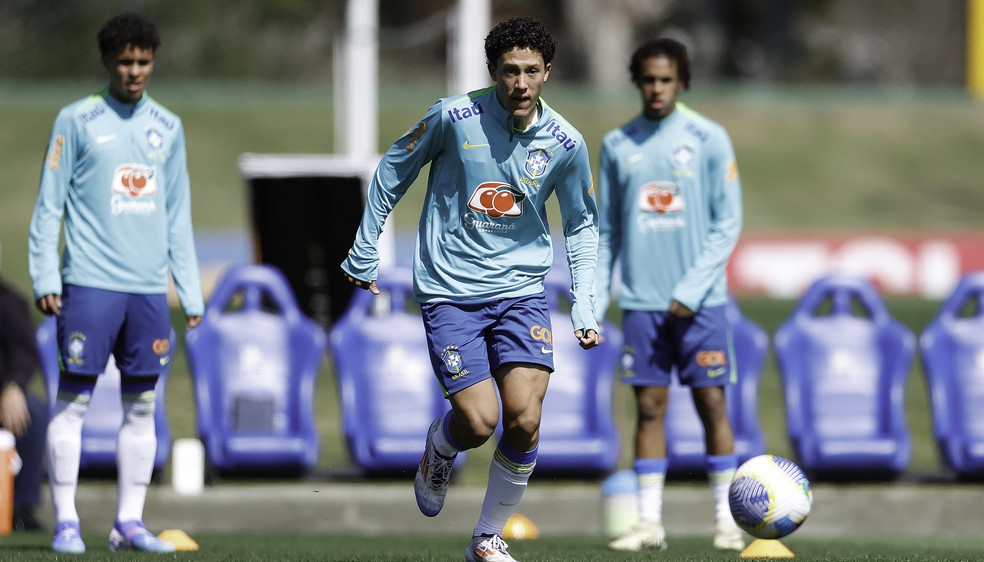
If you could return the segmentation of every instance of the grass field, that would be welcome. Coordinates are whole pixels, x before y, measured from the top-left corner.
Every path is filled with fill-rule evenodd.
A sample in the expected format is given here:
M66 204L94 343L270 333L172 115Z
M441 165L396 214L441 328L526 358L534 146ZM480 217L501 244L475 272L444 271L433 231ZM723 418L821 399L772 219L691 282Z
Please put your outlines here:
M103 535L85 535L88 551L84 556L57 558L86 560L90 562L163 559L203 562L233 561L240 562L287 560L298 562L430 562L461 561L465 545L460 536L426 536L390 535L381 540L361 535L331 535L252 533L248 535L210 533L194 537L201 549L196 552L183 552L167 556L143 554L137 555L108 552ZM792 535L783 541L799 562L828 562L864 560L872 562L950 562L980 560L984 549L984 539L950 539L846 538L834 540L802 539ZM556 561L579 562L638 561L660 559L682 562L738 560L736 553L717 552L712 549L708 537L668 536L669 550L661 553L616 553L606 549L604 539L587 536L552 536L532 540L510 541L510 553L524 562ZM0 539L4 561L30 562L56 559L48 549L47 534L18 534Z
M696 90L684 97L692 106L724 124L731 131L742 169L747 232L811 230L866 231L980 229L980 209L984 208L984 190L980 189L979 154L984 153L984 110L957 92L812 91L736 87ZM151 94L183 116L188 142L196 229L201 230L247 229L245 187L236 165L241 153L328 153L334 145L330 88L227 84L170 84L160 75ZM0 238L3 276L28 295L31 288L26 267L27 229L36 192L38 172L53 118L61 106L100 88L101 84L0 84L0 156L5 182L0 192ZM545 94L550 103L580 128L593 151L605 131L635 115L637 105L634 92L626 90L604 95L552 82ZM431 87L409 86L380 92L380 150L412 124L442 91ZM939 467L930 432L929 411L922 371L914 364L906 397L915 450L910 472L917 476L936 473ZM347 455L339 432L338 405L327 359L316 399L324 445L321 470L347 466ZM789 455L778 376L771 356L763 373L760 400L761 420L770 452ZM169 386L169 414L175 438L194 436L194 412L180 406L192 403L190 379L180 345ZM742 297L743 311L771 334L792 309L793 301ZM893 298L888 300L889 311L917 332L930 320L939 303L920 299ZM394 213L397 226L404 229L416 221L422 189L415 186ZM462 478L465 484L484 482L488 450L474 453ZM625 388L619 385L614 401L620 424L628 435L633 405ZM623 465L628 466L629 450L623 449Z

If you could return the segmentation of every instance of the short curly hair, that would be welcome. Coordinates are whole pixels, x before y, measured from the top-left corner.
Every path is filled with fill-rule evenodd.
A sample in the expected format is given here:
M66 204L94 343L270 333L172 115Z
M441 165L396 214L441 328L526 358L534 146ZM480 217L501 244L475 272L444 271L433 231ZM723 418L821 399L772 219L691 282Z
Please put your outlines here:
M667 38L661 38L646 43L639 47L633 54L630 61L629 69L633 83L638 82L642 69L642 65L646 59L664 56L676 63L679 79L685 89L689 88L691 76L689 57L685 46L680 42Z
M97 35L100 52L103 57L110 57L118 55L127 45L156 51L160 44L160 40L154 25L135 13L127 12L115 16L106 22Z
M502 55L516 48L522 49L527 48L541 55L545 64L550 64L556 52L556 41L539 20L527 17L521 18L511 18L496 25L489 33L485 40L485 54L489 64L496 64Z

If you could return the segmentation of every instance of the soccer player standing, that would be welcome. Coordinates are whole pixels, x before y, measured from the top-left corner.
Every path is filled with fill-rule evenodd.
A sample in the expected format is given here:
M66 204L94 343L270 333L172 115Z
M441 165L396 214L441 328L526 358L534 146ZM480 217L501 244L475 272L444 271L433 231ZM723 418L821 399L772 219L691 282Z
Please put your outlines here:
M637 403L634 468L639 482L640 523L609 544L611 549L635 551L645 548L666 549L662 517L663 490L667 468L664 420L669 397L668 388L674 367L682 384L689 386L704 429L707 453L706 466L715 501L715 548L742 550L744 539L729 511L728 490L737 465L733 433L726 411L724 387L735 378L734 360L725 313L727 298L726 264L739 237L742 221L741 190L733 147L725 128L678 102L679 94L690 85L690 66L685 46L673 40L661 39L640 46L632 56L629 69L641 96L642 114L604 136L600 157L599 200L601 211L595 311L601 316L608 307L613 266L620 259L619 304L624 311L623 328L625 345L623 381L633 387Z
M145 93L160 39L153 25L135 14L125 13L110 19L97 34L102 63L109 76L109 88L64 107L55 121L41 175L40 188L30 227L29 258L36 304L43 313L57 316L58 345L63 369L47 438L49 476L56 527L51 547L57 552L84 553L75 501L80 457L82 423L97 379L112 352L120 369L124 417L118 436L118 496L116 521L109 537L110 549L170 552L176 549L143 528L142 515L156 451L155 386L160 372L171 359L169 308L166 295L170 270L190 328L199 324L204 308L193 238L184 134L180 119ZM65 253L59 265L59 236L64 219Z
M484 40L492 87L438 100L421 120L392 145L382 159L369 186L365 212L353 247L341 266L350 282L377 295L378 255L376 245L384 221L427 163L431 163L413 263L415 298L420 304L432 365L452 409L431 424L414 485L418 506L425 515L437 516L443 505L454 460L458 452L483 445L493 434L500 419L496 388L501 396L503 433L491 462L485 500L465 556L467 561L513 561L500 534L519 502L535 465L542 403L553 367L553 342L543 282L552 262L552 248L545 201L554 193L558 199L572 280L572 332L585 350L599 343L592 291L597 244L597 221L587 148L579 132L539 97L551 70L556 42L538 20L516 17L495 26Z

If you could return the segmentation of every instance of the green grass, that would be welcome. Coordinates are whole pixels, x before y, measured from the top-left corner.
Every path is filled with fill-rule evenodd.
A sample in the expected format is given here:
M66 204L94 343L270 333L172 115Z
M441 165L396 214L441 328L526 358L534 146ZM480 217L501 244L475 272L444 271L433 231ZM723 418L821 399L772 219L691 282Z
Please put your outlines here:
M204 533L193 537L200 546L198 552L181 552L174 555L127 554L125 558L105 550L103 535L86 535L88 550L87 555L71 558L90 562L153 559L184 560L203 562L231 561L242 562L278 560L332 562L382 561L395 562L428 562L461 561L465 544L460 536L425 536L389 535L383 540L363 535L342 534ZM783 541L800 562L828 562L865 560L875 562L941 562L979 560L984 549L984 539L955 539L942 537L916 538L863 538L839 537L835 540L792 536ZM602 536L552 536L529 540L510 541L510 553L526 562L550 561L583 562L636 561L663 559L677 562L727 560L737 560L735 553L716 552L711 548L709 537L668 536L669 550L664 553L617 553L607 550ZM16 534L0 539L0 550L5 561L26 562L58 559L50 551L48 534Z
M957 92L906 92L772 89L745 86L729 88L698 88L684 96L689 105L724 124L732 134L742 172L746 232L940 231L979 228L984 192L980 187L980 154L984 153L984 110ZM186 128L196 230L248 229L246 188L236 162L242 153L331 153L334 141L331 88L283 84L251 85L214 83L176 84L158 75L152 95L182 116ZM36 194L39 170L52 123L60 107L103 86L95 82L83 84L0 83L0 163L5 174L0 194L1 274L26 295L31 294L27 266L27 231ZM583 132L594 162L602 134L635 115L638 102L631 88L604 95L564 83L550 83L544 96ZM380 151L418 119L442 92L441 86L405 86L380 92L379 145ZM930 433L929 407L921 368L915 363L909 378L907 409L914 440L913 474L933 473L940 468ZM319 471L349 466L339 427L338 404L329 362L326 358L315 398L324 444ZM765 365L760 394L760 417L770 452L789 455L778 376L771 355ZM195 436L193 402L183 345L179 345L169 388L169 416L175 438ZM772 333L793 308L793 301L741 297L744 313ZM889 298L889 310L917 333L926 325L940 303L921 299ZM621 465L630 466L628 445L634 406L625 386L617 385L614 405L625 437ZM416 185L398 207L393 217L399 229L415 224L422 199L422 185ZM462 479L465 484L483 484L490 446L472 453ZM184 325L176 312L175 326Z

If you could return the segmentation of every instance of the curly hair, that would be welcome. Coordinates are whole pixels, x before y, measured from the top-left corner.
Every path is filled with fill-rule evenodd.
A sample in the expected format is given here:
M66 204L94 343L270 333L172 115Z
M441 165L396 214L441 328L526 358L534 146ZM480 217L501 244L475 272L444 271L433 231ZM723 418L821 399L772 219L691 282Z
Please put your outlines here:
M689 57L685 46L680 42L667 38L663 38L644 43L632 55L629 67L632 82L637 82L642 71L642 64L646 59L664 56L676 63L679 78L684 88L689 88L690 80L690 66Z
M122 52L127 45L156 51L160 44L160 40L155 26L137 14L128 12L117 15L106 22L98 34L98 42L100 51L103 57L112 57Z
M489 64L496 64L499 57L515 48L527 48L541 55L545 64L550 64L556 52L556 42L540 21L533 18L525 17L521 18L512 18L498 24L491 30L485 40L485 53Z

